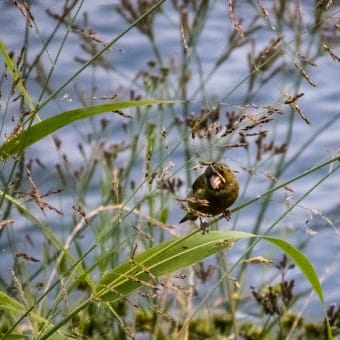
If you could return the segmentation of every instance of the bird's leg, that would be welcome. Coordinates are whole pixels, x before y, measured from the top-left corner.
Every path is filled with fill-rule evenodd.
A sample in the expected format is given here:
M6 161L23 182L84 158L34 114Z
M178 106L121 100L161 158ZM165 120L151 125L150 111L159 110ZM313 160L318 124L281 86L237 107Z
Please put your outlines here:
M226 209L223 213L223 215L227 221L230 221L231 217L231 213L229 209Z
M202 231L202 233L203 235L209 232L209 224L207 222L203 222L201 218L201 217L199 218L200 222L200 228Z

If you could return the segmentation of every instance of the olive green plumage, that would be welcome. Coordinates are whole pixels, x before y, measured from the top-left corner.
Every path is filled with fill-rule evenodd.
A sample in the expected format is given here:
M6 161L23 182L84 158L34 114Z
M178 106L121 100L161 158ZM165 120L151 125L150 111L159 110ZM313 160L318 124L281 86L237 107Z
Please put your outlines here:
M234 173L225 163L216 162L207 166L205 172L196 179L192 186L192 190L187 200L188 205L188 209L187 213L180 222L181 223L188 220L195 220L199 217L204 216L215 216L227 212L227 208L231 206L238 197L239 189L238 181Z

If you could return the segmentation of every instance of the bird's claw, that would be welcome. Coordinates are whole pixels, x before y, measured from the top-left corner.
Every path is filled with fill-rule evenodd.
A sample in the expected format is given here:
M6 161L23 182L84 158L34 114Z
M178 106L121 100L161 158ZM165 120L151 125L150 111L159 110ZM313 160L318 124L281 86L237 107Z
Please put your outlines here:
M229 209L226 209L223 213L223 215L227 221L230 221L231 217L231 213Z
M203 222L201 218L200 219L200 230L201 230L203 235L208 233L209 231L209 224L207 222Z

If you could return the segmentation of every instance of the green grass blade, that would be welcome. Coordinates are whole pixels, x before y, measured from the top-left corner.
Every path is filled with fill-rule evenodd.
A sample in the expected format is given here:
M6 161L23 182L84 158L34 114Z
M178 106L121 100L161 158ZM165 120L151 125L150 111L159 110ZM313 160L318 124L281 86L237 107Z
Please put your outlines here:
M7 52L5 45L0 41L0 51L3 57L5 63L13 79L13 81L16 85L22 95L23 96L26 103L32 112L36 110L30 96L29 95L23 83L21 78L20 73L13 62L13 61Z
M119 102L75 109L63 112L38 123L15 135L6 141L0 148L0 158L6 158L12 155L21 154L26 148L45 137L58 130L74 122L82 119L89 118L102 113L118 111L116 114L120 114L119 111L128 108L162 104L175 103L175 101L167 100L142 100L140 101L133 101Z
M102 300L106 302L113 302L125 297L137 289L143 286L148 286L155 287L159 284L157 278L193 264L217 252L230 248L235 241L242 238L258 237L271 243L280 248L300 269L313 288L323 305L325 304L321 285L317 274L313 266L305 255L291 244L281 239L265 236L259 236L249 233L234 231L211 231L206 235L196 232L184 237L176 238L149 249L138 255L132 260L117 267L103 276L97 285L94 290L94 297ZM327 330L329 339L333 339L331 329L327 321Z
M217 252L230 248L234 240L244 237L250 237L253 235L236 231L210 231L208 234L204 235L196 231L188 236L172 239L150 249L134 257L134 259L119 266L104 275L98 284L94 291L95 297L107 301L114 301L126 296L143 285L146 286L150 281L152 285L158 285L157 278L193 264Z
M326 305L324 299L321 285L317 274L313 266L308 259L303 253L287 242L281 239L274 238L265 236L261 236L259 237L279 247L285 254L289 256L294 263L298 266L303 273L306 278L310 283L314 291L317 295L324 306ZM327 316L326 319L326 323L327 329L328 339L333 339L331 328Z
M316 272L313 266L308 259L303 253L287 242L281 239L274 238L265 236L261 236L261 238L279 247L287 255L291 258L294 263L298 266L305 276L310 283L313 289L318 296L321 302L324 303L324 299L322 290L321 285Z

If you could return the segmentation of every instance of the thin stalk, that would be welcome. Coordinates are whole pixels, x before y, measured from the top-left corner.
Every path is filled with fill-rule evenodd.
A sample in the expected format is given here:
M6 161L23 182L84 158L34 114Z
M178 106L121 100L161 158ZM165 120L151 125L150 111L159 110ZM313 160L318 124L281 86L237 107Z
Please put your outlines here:
M234 332L234 336L235 340L239 340L239 326L238 328L239 323L237 320L236 312L237 310L237 304L235 303L235 299L233 296L234 288L235 286L231 281L228 276L228 273L230 272L229 268L228 270L227 257L222 254L219 254L220 262L222 265L222 276L224 283L223 287L225 285L227 289L227 293L230 309L229 311L231 316L232 324Z

